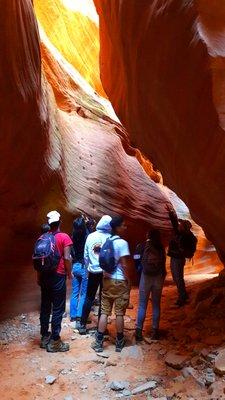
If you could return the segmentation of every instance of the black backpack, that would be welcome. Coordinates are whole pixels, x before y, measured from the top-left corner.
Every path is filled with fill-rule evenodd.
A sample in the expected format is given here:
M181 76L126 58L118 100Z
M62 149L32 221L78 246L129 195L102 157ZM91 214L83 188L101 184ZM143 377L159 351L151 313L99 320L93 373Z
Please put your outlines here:
M162 275L166 274L165 263L166 258L165 253L165 251L163 247L159 247L157 248L153 246L150 240L147 240L145 246L143 254L141 261L143 268L143 273L147 275L153 276Z
M185 258L189 259L193 258L194 255L196 251L197 245L197 239L195 235L190 231L182 237L181 242L180 244Z
M55 234L51 233L44 233L36 242L34 248L33 256L32 257L34 269L39 272L50 272L55 270L59 263L61 258L56 245Z

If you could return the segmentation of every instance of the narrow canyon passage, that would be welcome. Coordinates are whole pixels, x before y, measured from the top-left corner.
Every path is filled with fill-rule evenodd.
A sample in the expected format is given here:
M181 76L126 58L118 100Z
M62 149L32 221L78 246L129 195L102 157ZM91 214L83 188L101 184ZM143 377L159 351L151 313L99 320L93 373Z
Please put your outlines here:
M225 125L224 121L225 63L225 6L218 1L152 0L2 0L0 17L0 101L1 107L0 130L2 137L0 144L1 159L0 178L0 359L1 373L0 400L108 400L120 398L135 400L225 400L225 201ZM126 346L119 355L115 352L115 316L110 317L108 327L110 335L105 339L103 355L97 355L90 346L94 338L94 330L84 336L78 334L69 319L69 282L67 297L67 316L63 319L62 338L71 345L68 353L51 354L39 348L40 337L39 314L40 292L31 260L33 248L48 211L57 209L61 215L63 231L71 235L73 219L83 213L98 221L104 214L124 216L128 226L127 237L133 256L136 245L144 240L149 227L159 230L167 246L173 232L167 209L172 205L179 218L191 220L198 242L196 254L185 266L185 278L190 299L184 307L176 308L177 292L173 283L167 256L167 275L162 299L161 338L158 342L149 340L152 312L150 299L144 330L144 341L137 344L135 340L135 323L138 305L137 277L133 265L131 301L134 307L127 310L125 321ZM90 329L97 326L97 308L91 314Z

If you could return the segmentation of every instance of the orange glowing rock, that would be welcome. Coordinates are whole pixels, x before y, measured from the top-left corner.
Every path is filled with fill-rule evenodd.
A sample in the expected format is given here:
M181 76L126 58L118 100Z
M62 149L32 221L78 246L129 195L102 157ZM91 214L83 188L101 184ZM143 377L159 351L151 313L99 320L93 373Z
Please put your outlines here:
M104 95L104 93L100 79L99 64L99 36L98 19L96 11L92 1L88 0L34 0L35 11L39 22L52 44L57 48L60 53L83 77L99 94Z
M98 96L84 79L85 73L81 76L77 70L66 60L49 39L40 25L41 43L41 53L37 26L30 0L14 1L10 0L2 4L0 20L3 27L0 43L1 49L0 55L1 61L0 67L1 89L1 130L4 134L4 138L1 142L1 210L0 247L2 251L2 260L30 258L34 239L39 231L39 226L49 209L59 209L62 213L65 229L70 232L72 217L81 211L98 218L105 213L123 213L127 218L132 230L143 235L148 224L156 226L168 233L170 225L164 205L168 200L160 185L155 182L160 180L160 174L154 171L150 162L130 145L128 134L116 119L108 101ZM11 247L15 240L17 247ZM51 3L46 1L45 6ZM131 235L136 242L136 237ZM14 30L9 29L13 25Z

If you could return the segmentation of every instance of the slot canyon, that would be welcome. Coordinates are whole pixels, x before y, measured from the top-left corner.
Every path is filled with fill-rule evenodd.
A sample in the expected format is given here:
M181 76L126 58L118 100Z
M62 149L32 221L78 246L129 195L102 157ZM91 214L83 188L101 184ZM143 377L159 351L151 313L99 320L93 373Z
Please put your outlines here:
M105 400L118 398L172 400L225 399L225 273L225 204L224 200L225 180L224 164L225 160L225 5L216 0L2 0L0 18L0 98L1 110L0 231L1 266L0 273L0 322L1 400L48 400ZM149 337L152 314L151 299L148 307L143 342L136 343L134 334L138 303L138 278L133 265L131 270L132 288L130 298L133 308L127 310L125 318L126 347L119 354L114 351L115 315L108 318L109 337L106 342L106 351L99 355L91 349L94 328L98 322L98 306L93 307L89 334L81 337L69 320L69 296L72 285L68 282L66 314L62 324L62 336L70 345L70 352L51 354L39 348L39 313L40 293L31 259L35 241L40 235L40 228L50 210L59 210L62 220L62 230L71 235L73 219L84 213L97 221L104 215L123 215L127 224L126 237L133 255L136 244L144 241L149 228L159 229L166 247L174 233L166 207L174 208L179 218L191 220L192 229L198 240L195 256L185 265L185 278L190 299L184 308L175 307L177 291L170 272L170 260L167 256L167 273L162 299L161 321L162 339L154 342ZM53 376L53 382L48 383L48 376Z

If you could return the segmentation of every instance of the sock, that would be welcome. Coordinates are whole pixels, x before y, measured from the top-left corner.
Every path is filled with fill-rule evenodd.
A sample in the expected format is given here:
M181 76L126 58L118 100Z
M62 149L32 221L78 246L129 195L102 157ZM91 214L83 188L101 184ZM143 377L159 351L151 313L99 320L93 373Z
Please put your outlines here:
M104 336L104 334L103 333L98 331L97 336L97 340L103 340Z
M117 338L118 340L122 340L124 338L124 334L122 333L117 333Z

